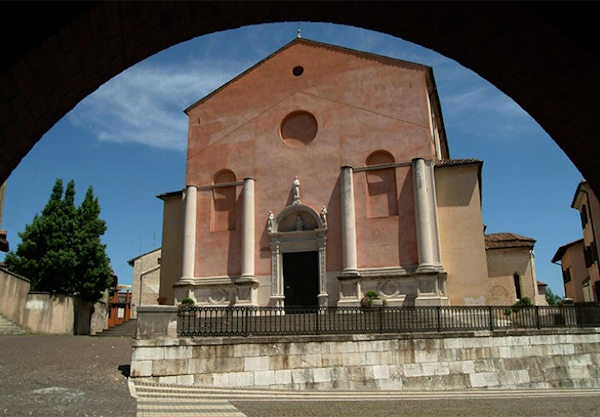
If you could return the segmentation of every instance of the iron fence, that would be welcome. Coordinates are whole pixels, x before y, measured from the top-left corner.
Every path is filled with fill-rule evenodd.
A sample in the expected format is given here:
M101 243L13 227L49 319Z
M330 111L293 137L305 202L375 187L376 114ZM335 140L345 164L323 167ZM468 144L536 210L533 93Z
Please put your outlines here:
M182 306L178 313L178 335L183 336L195 336L199 337L299 335L353 334L425 332L450 332L505 329L532 329L590 327L600 327L600 305L543 306L527 307L503 306L445 306L423 307L375 307L371 308L353 307L208 307Z

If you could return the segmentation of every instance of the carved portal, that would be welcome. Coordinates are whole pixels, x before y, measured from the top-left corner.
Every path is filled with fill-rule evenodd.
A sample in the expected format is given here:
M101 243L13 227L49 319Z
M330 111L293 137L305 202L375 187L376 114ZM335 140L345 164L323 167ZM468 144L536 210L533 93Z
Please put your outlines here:
M319 262L318 274L319 284L319 305L327 306L326 277L326 239L325 235L327 231L326 218L309 206L297 203L286 207L269 223L270 227L269 233L271 237L272 267L271 304L283 307L284 294L282 257L284 253L317 251Z

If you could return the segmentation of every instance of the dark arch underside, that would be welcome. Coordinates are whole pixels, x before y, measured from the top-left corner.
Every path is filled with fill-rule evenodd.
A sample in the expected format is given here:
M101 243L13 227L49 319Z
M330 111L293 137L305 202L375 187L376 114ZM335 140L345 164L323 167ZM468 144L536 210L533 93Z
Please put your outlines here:
M592 3L434 2L212 2L183 1L170 2L11 2L2 6L13 24L1 27L5 45L0 73L0 181L4 181L42 135L85 97L117 74L147 57L178 43L206 34L253 24L292 21L326 22L360 27L389 34L438 51L478 73L520 104L560 146L600 196L600 162L596 156L600 150L600 141L596 140L600 126L600 69Z

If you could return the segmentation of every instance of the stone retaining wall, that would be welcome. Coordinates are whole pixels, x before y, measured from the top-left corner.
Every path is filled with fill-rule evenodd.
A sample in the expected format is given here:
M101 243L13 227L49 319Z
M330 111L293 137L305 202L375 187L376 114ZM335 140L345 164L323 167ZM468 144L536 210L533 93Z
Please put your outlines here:
M351 389L430 390L537 388L600 388L600 329L581 329L553 331L468 332L449 334L302 336L234 338L175 338L172 327L156 338L134 339L132 346L131 376L141 381L210 387L290 389ZM145 333L138 330L138 338Z

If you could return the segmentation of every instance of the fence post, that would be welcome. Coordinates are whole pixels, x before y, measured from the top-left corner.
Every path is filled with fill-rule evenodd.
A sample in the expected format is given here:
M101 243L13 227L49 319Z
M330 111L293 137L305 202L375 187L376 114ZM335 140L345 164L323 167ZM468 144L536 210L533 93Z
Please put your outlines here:
M492 306L488 306L488 310L489 320L490 331L494 331L494 320Z
M536 319L537 329L541 329L540 317L539 312L539 306L536 305L535 308L536 315Z
M316 325L316 329L315 329L317 336L319 333L319 321L320 311L321 307L317 307L316 312L316 321L315 319Z
M439 306L436 307L437 323L437 331L440 332L441 332L441 307Z

